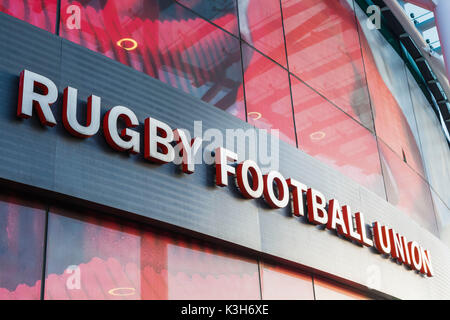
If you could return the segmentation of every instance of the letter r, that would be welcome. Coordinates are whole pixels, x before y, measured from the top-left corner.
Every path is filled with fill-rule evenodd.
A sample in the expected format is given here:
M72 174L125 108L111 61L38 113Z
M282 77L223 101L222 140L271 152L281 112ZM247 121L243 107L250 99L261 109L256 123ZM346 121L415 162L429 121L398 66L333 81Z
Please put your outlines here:
M41 123L44 125L52 127L56 125L56 121L50 108L50 106L58 99L58 90L55 84L49 79L41 75L32 72L25 69L20 73L19 95L17 112L17 116L23 118L30 118L32 115L33 108L36 109ZM39 88L42 92L42 93L35 92L35 88Z

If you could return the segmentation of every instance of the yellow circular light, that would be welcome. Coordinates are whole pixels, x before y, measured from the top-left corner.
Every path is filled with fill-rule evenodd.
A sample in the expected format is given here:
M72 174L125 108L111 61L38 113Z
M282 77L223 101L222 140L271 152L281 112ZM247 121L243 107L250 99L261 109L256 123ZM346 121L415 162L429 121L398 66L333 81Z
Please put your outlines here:
M117 46L118 46L128 51L130 51L136 49L138 45L137 41L131 38L123 38L116 42ZM127 46L123 44L126 43L131 43L131 46Z
M323 131L318 131L316 132L315 132L311 134L310 135L310 139L313 140L317 140L315 141L323 139L326 135Z
M114 288L109 290L108 292L110 295L117 296L130 296L135 294L136 290L135 288L121 287L117 288Z
M262 114L258 112L248 112L248 116L254 120L259 120L262 116Z

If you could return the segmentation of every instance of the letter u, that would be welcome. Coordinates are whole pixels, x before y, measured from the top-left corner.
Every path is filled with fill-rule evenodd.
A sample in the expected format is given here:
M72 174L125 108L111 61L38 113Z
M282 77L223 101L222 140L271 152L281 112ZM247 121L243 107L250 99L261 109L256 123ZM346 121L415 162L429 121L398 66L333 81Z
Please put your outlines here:
M76 137L85 138L91 137L98 132L100 125L100 121L101 101L100 97L93 95L89 96L87 102L87 113L86 126L81 125L77 120L77 92L78 90L69 86L64 90L63 103L63 124L67 131Z

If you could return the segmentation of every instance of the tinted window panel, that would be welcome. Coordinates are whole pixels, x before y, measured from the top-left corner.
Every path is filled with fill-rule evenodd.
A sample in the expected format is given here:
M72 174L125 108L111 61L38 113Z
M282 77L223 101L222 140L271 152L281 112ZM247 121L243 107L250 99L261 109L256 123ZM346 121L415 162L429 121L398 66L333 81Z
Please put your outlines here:
M261 279L263 299L268 300L314 300L313 285L311 276L303 273L282 267L265 263L261 263Z
M369 300L369 298L362 294L348 287L326 280L319 278L314 278L314 288L317 301L318 300Z
M285 67L286 67L286 56L282 22L281 17L280 3L279 0L238 0L239 6L239 14L240 30L242 39Z
M169 278L168 277L169 293L169 299L260 299L259 280L257 262L242 258L213 249L204 247L192 242L176 242L174 243L170 241L167 247L167 258Z
M387 194L388 201L397 207L425 228L436 235L438 235L437 227L431 197L429 186L423 178L409 166L394 152L383 142L379 139L380 154Z
M203 17L214 23L220 27L238 36L238 28L237 15L236 0L175 0L179 3L189 8Z
M159 233L130 224L100 216L96 216L91 212L78 213L54 209L49 216L47 269L45 291L45 299L260 299L260 294L257 262L224 252L216 248L169 234Z
M418 127L420 128L419 133L421 145L422 155L429 183L436 191L447 207L450 207L450 190L449 186L450 176L450 149L441 124L434 111L415 80L409 72L407 72L408 81L410 86L413 105Z
M405 159L407 163L423 176L425 175L420 150L419 138L410 93L404 62L397 53L385 39L380 32L374 32L367 27L367 18L364 12L358 9L358 16L360 20L361 32L361 38L364 60L367 73L367 78L374 116L377 135L396 152L398 156Z
M445 204L435 191L431 187L431 193L434 206L434 210L436 214L436 218L438 225L440 239L450 247L450 208L445 205Z
M55 32L56 20L57 0L0 0L0 11L25 21L40 28L53 33Z
M11 196L0 195L0 202L0 300L19 299L39 299L40 297L43 262L44 244L45 212L44 208L38 204L28 201L23 201Z
M297 136L300 149L331 166L352 179L376 193L381 197L385 199L385 192L376 138L371 132L308 87L297 79L291 76L292 89Z
M180 5L172 1L153 1L135 0L125 1L115 0L103 1L97 0L80 2L63 0L62 7L61 35L65 38L98 52L151 76L217 107L227 111L240 118L245 119L242 84L242 70L239 43L238 39L221 30ZM65 22L69 17L65 10L72 4L79 5L81 12L81 29L69 28Z
M289 83L288 72L244 43L242 48L245 64L245 87L248 117L248 122L256 127L269 130L272 129L279 129L279 138L295 146L296 142L290 92Z
M282 0L286 42L290 71L295 74L366 127L373 130L373 123L364 70L355 16L352 7L352 1L342 0Z

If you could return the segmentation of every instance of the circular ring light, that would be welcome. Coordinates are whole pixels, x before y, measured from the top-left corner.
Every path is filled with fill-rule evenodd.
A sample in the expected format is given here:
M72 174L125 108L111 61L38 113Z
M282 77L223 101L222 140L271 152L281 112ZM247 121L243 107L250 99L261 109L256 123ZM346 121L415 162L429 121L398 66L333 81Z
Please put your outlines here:
M128 51L131 51L137 48L138 44L137 41L131 38L123 38L116 42L117 46L118 46ZM132 44L130 45L125 45L127 44Z
M326 135L323 131L318 131L310 134L310 139L312 140L319 141L317 140L322 140Z
M108 292L110 295L117 296L130 296L135 294L136 290L135 288L127 287L117 287L119 288L114 288L109 290Z
M255 120L259 120L262 116L263 115L259 112L248 112L248 116L252 119Z

